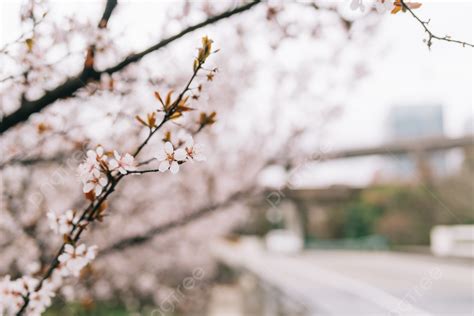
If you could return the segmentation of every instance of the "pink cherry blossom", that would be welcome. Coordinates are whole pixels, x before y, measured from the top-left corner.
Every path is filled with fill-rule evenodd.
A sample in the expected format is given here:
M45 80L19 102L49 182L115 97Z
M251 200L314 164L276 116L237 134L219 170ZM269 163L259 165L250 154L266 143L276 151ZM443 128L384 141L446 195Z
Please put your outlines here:
M89 179L85 184L84 182L83 191L84 193L88 193L92 191L94 191L95 195L97 196L101 194L103 189L107 184L108 183L106 175L102 174L100 176L96 178L96 177Z
M203 153L203 148L201 144L194 144L194 141L192 137L189 137L186 142L185 145L185 150L187 155L187 159L192 162L193 161L201 162L206 160L206 156Z
M96 254L97 246L92 246L88 248L83 244L76 247L70 244L66 244L64 248L64 252L58 257L59 262L61 262L65 267L67 272L68 272L72 275L77 277L82 269L95 258Z
M111 170L117 170L122 174L126 174L128 170L129 171L135 171L136 169L136 165L134 159L134 158L131 154L127 153L121 156L117 151L114 151L114 158L109 161L109 166Z
M158 153L156 157L157 160L160 161L159 170L161 172L165 172L169 169L171 173L175 174L179 172L179 162L185 161L187 155L185 150L181 148L175 150L171 142L166 142L164 146Z
M79 177L83 184L83 192L88 193L94 191L96 196L100 195L103 189L108 183L107 177L100 163L106 164L104 152L103 148L99 145L94 152L94 150L89 150L87 153L87 157L84 163L80 164L78 168Z
M365 9L365 7L363 3L363 0L352 0L350 7L352 10L356 10L359 9L362 13Z
M50 283L47 279L43 284L40 290L30 293L30 302L28 310L29 310L28 315L41 315L46 309L48 307L52 304L52 299L55 295L55 289L51 282Z
M58 216L55 212L51 211L46 214L48 218L50 227L55 233L60 234L65 234L70 232L74 225L78 224L79 219L75 215L75 214L72 210L68 210L63 214Z
M379 14L380 13L384 13L388 11L391 11L394 7L394 1L392 0L377 0L375 3L375 7Z

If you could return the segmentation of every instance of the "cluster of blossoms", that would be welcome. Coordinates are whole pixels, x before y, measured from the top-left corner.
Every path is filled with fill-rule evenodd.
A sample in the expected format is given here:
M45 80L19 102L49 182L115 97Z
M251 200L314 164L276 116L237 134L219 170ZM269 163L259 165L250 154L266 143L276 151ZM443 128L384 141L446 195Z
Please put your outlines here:
M65 213L58 216L55 212L51 211L47 213L50 228L57 234L63 235L69 233L73 227L79 224L79 219L73 210L67 210Z
M97 250L97 246L86 247L83 243L76 247L70 244L66 244L61 255L58 258L59 264L50 277L41 282L41 286L38 290L39 280L30 276L24 276L13 281L9 275L0 280L0 315L4 316L11 315L15 315L23 305L25 296L29 298L29 303L25 314L33 316L40 315L51 305L53 297L62 284L64 278L71 276L78 277L82 269L90 263L95 258ZM47 214L49 221L50 227L55 233L62 234L68 234L75 225L80 225L80 222L74 211L70 210L59 216L51 211Z
M113 157L109 157L104 151L103 147L99 146L94 150L89 150L87 153L87 157L84 163L79 166L79 176L83 184L83 192L86 193L93 192L96 196L100 195L103 189L107 185L108 181L107 176L115 171L125 175L129 171L135 171L136 169L134 157L128 153L121 155L116 151L113 152Z
M97 246L86 247L84 243L76 247L70 244L66 244L63 253L58 257L58 261L63 265L64 269L62 269L63 275L64 276L72 275L78 277L82 269L86 266L95 258L97 250Z
M206 159L199 144L195 144L191 136L184 139L179 139L175 147L170 139L170 131L166 137L165 144L156 157L159 162L159 169L137 171L135 157L146 144L153 134L168 120L173 120L182 116L184 112L195 110L186 104L189 97L184 95L191 90L189 86L206 60L212 52L212 41L207 36L202 39L202 47L198 51L198 55L194 61L191 80L176 100L172 102L172 92L163 100L157 91L155 95L162 104L165 115L161 124L156 124L156 111L147 115L147 122L137 116L138 121L149 128L150 132L149 136L137 149L134 155L128 153L122 154L116 151L106 152L102 146L98 146L93 150L89 150L84 161L78 166L78 174L83 186L83 191L91 202L81 215L72 210L68 210L61 214L51 211L47 213L50 229L56 233L63 236L64 242L59 253L48 268L40 267L37 272L46 271L43 277L37 278L26 276L14 280L8 275L0 280L0 316L7 316L19 314L26 315L41 315L51 304L56 292L63 284L66 277L78 277L83 269L96 257L97 246L88 247L84 244L76 245L87 224L97 219L101 221L106 205L106 198L120 180L129 173L164 172L168 170L174 174L178 173L181 164L187 162L202 161ZM198 132L206 126L211 125L215 122L216 112L208 114L201 112ZM94 63L92 49L89 48L85 63L85 68L92 68ZM213 75L218 69L208 70L208 80L212 80ZM38 129L41 133L47 129L48 125L39 125ZM28 43L31 51L33 47L33 40ZM197 89L201 92L201 86Z
M376 3L370 3L375 6L376 10L380 13L385 13L386 11L390 11L394 8L394 4L393 0L392 1L386 0L378 0L374 2ZM364 12L366 8L363 0L352 0L351 3L350 8L353 10L359 10L362 12Z
M80 271L95 258L97 247L93 246L88 248L83 244L77 247L67 244L58 259L60 263L58 267L49 278L43 281L40 289L37 289L40 281L38 279L28 276L24 276L12 281L9 275L0 280L0 315L4 316L15 315L20 309L24 303L24 297L29 297L29 303L25 314L29 316L40 316L52 303L52 299L55 295L55 293L61 286L65 277L72 276L79 276Z
M71 276L78 277L82 269L88 265L96 256L97 246L86 247L83 243L77 246L67 243L58 257L59 264L50 277L44 280L39 288L40 280L27 276L14 280L7 276L0 280L0 315L15 315L24 303L24 298L29 297L29 303L26 311L26 315L41 315L51 304L55 293L62 284L64 278ZM127 154L121 155L115 150L112 155L105 153L103 147L99 146L94 150L88 150L85 162L79 166L79 175L83 184L84 193L94 192L97 197L108 183L108 175L124 174L137 170L133 155ZM192 136L187 136L179 142L179 146L174 147L170 141L166 141L163 147L158 153L156 159L160 162L158 170L163 173L168 170L175 175L179 170L179 165L186 162L202 161L206 160L200 144L195 144ZM51 211L47 213L50 228L57 234L68 235L72 232L74 228L87 222L82 223L80 217L72 210L68 210L62 214Z
M184 144L184 148L175 149L171 142L167 141L162 149L158 153L156 158L160 163L158 168L160 172L165 172L169 169L171 173L175 174L179 172L179 165L187 161L193 162L196 161L200 162L206 160L206 158L203 154L202 146L199 144L194 144L192 137L188 137Z
M75 248L70 244L65 244L63 252L58 258L58 260L63 266L62 275L65 276L72 275L77 277L82 269L91 261L96 257L97 246L92 246L88 248L83 244L82 244ZM84 220L80 222L80 218L72 210L68 210L63 214L58 216L52 211L48 212L47 216L48 216L50 228L57 234L69 234L75 226L86 225L86 221Z
M8 275L0 280L0 316L15 315L21 308L25 302L25 297L28 297L28 305L25 311L25 315L41 315L51 304L56 292L62 284L64 278L71 276L78 277L82 269L90 263L96 257L97 246L87 247L83 244L77 246L70 244L66 244L62 252L58 257L58 265L51 275L42 282L30 276L25 276L14 280ZM99 146L94 150L88 151L86 161L79 166L79 175L83 183L83 189L84 193L92 192L96 195L100 194L108 181L108 175L119 174L125 174L136 169L133 156L129 154L121 155L116 151L109 155L104 152L103 148ZM82 223L74 210L68 210L60 215L52 211L47 213L50 228L57 234L68 235L76 227L86 223Z
M27 276L15 280L11 280L11 278L8 274L7 276L0 280L0 315L12 315L16 313L23 303L23 297L29 293L34 292L35 289L38 283L37 279Z
M24 303L24 297L29 297L29 304L25 314L31 316L41 315L51 304L55 293L62 284L65 277L72 276L79 276L80 271L95 258L97 247L93 246L87 248L83 243L77 247L67 244L64 248L64 252L60 255L58 259L60 263L58 267L49 278L43 281L40 289L37 289L40 281L30 276L24 276L13 281L9 275L0 280L0 315L4 316L16 314Z
M27 276L12 281L9 275L5 277L0 281L0 315L15 315L24 303L24 297L29 297L29 303L26 311L26 315L41 315L51 304L56 291L62 284L63 279L70 276L78 277L82 269L90 263L96 257L97 246L86 247L83 243L76 247L71 244L66 244L61 255L59 255L58 260L59 264L50 277L46 279L41 283L41 287L37 289L40 280ZM66 235L70 234L73 228L82 224L75 211L71 210L67 211L59 215L52 211L47 213L50 228L57 234Z
M12 281L9 275L0 280L0 315L15 315L24 303L24 297L29 295L29 304L25 315L34 316L40 315L52 304L52 299L55 295L55 292L60 285L60 278L56 277L59 274L55 273L52 278L44 281L40 290L35 290L40 280L29 276L25 276Z
M404 3L400 0L377 0L369 2L369 6L374 6L378 13L383 14L381 13L390 12L394 14L404 9L404 5L408 6L411 9L415 9L420 7L421 5L420 3L416 3L410 2ZM366 8L365 5L368 1L360 0L352 0L350 6L351 10L359 10L362 12L364 12Z
M113 151L113 155L107 155L104 151L103 147L99 146L94 150L88 150L85 162L79 165L78 170L79 177L83 184L83 193L93 192L97 196L101 194L108 181L108 175L117 172L124 175L128 172L137 170L134 157L128 153L121 155L116 151ZM207 160L203 153L203 147L199 144L194 144L194 140L191 136L187 136L182 147L176 149L170 141L167 141L159 151L155 158L160 162L159 167L159 172L164 172L170 170L171 173L176 174L179 170L179 165L187 161L192 162L197 161L199 162ZM64 223L75 224L74 219L69 212L68 219L62 218L58 218L53 214L47 215L53 220L54 231L63 231L69 226Z

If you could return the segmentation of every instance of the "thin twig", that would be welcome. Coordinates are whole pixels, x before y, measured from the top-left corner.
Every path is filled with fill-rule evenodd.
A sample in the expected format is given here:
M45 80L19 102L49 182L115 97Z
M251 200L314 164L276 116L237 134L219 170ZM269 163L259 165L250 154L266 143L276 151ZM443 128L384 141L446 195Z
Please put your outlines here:
M6 44L1 48L0 49L0 54L5 53L7 53L8 48L13 45L21 42L25 40L29 37L34 33L37 26L43 22L46 16L46 14L45 14L38 20L34 19L33 22L32 28L30 31L20 34L17 38L10 42Z
M474 47L474 45L470 43L458 40L453 39L449 36L447 35L443 37L435 35L428 27L430 20L426 21L424 21L417 16L410 7L406 4L404 0L400 0L400 2L405 10L409 12L422 26L427 34L428 34L428 38L426 41L428 48L431 48L433 39L460 44L464 47L468 46L473 47Z

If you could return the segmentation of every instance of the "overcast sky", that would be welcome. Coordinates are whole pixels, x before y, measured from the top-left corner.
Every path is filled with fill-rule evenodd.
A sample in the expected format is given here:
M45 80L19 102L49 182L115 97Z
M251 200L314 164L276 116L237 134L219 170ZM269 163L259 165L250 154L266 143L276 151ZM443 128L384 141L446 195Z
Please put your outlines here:
M353 135L359 135L361 143L370 143L381 140L386 136L384 126L389 108L393 105L441 104L444 108L446 132L451 136L463 134L469 117L473 116L472 84L473 50L448 43L435 42L430 52L421 40L426 37L421 27L410 15L388 15L382 26L383 30L374 40L379 42L382 47L387 46L388 54L382 57L368 56L376 65L372 67L373 72L359 85L352 98L346 105L344 116L335 129L338 133L333 134L334 140L342 145L351 142ZM448 34L455 38L473 42L473 3L469 1L424 1L425 5L417 11L419 15L431 19L430 26L435 33L441 35Z
M434 42L431 52L421 40L426 37L421 27L409 15L388 15L382 26L384 30L374 40L379 42L382 47L388 47L388 54L381 57L369 56L377 66L372 66L372 73L359 84L353 96L345 105L343 117L335 124L331 125L331 146L336 147L354 147L376 143L383 143L387 138L386 122L389 109L394 105L408 105L439 104L443 106L446 133L450 136L463 135L468 128L468 120L473 118L473 49L465 48L450 43ZM472 1L422 1L425 5L416 12L423 17L431 18L430 26L436 34L447 35L473 43L473 25L474 7ZM313 173L302 180L302 185L328 185L338 183L357 185L363 185L372 180L375 171L384 170L389 160L378 157L370 157L330 162L316 165ZM454 153L448 157L448 164L457 166L462 158Z

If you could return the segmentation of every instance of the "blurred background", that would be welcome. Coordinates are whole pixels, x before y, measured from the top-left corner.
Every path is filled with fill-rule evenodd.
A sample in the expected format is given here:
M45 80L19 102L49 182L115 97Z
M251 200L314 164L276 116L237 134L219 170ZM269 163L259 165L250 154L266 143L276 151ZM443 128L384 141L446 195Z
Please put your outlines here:
M198 77L201 87L191 102L197 110L170 125L139 155L142 161L155 156L167 131L175 138L196 120L200 111L217 113L217 122L198 135L195 141L204 145L207 162L184 165L178 175L152 174L127 178L110 199L106 219L86 232L85 243L99 245L99 257L77 278L63 287L46 315L474 315L474 181L472 48L436 40L429 50L423 28L409 13L380 14L366 1L366 11L350 10L350 1L270 1L188 33L121 70L91 79L69 97L54 102L1 134L0 275L38 275L48 263L62 241L50 234L45 214L50 210L79 209L86 204L76 172L86 150L100 144L108 150L131 152L147 135L135 118L159 107L153 92L180 91L191 74L193 60L202 36L209 35L217 49L205 67L218 69L213 78ZM93 68L99 70L115 66L127 57L206 19L245 4L241 1L119 1L105 29L97 27L107 1L5 1L0 2L0 107L2 119L17 110L22 100L37 100L69 78L81 73L88 47L94 46ZM425 1L417 12L435 33L473 42L473 2L469 1Z

